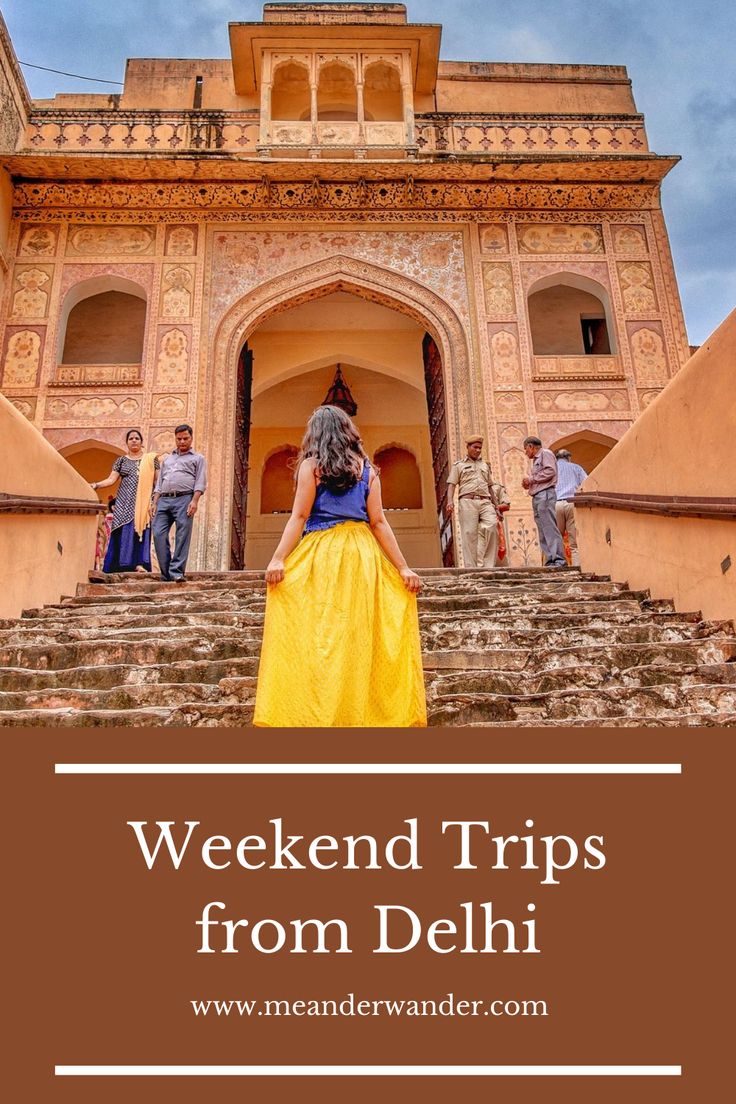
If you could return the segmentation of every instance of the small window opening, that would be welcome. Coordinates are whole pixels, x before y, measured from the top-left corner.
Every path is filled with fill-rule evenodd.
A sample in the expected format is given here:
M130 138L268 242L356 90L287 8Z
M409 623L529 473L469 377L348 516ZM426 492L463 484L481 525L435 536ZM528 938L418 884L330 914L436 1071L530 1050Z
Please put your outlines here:
M611 350L605 317L581 317L581 322L584 350L586 355L609 355Z

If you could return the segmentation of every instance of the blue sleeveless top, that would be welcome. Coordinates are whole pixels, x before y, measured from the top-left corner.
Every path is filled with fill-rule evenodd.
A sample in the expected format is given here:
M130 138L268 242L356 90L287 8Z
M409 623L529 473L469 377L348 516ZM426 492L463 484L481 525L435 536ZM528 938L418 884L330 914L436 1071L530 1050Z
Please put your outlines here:
M369 490L370 464L365 460L361 477L354 486L343 492L332 492L323 484L318 484L315 500L309 517L305 526L304 533L327 529L348 521L357 521L368 522L367 499Z

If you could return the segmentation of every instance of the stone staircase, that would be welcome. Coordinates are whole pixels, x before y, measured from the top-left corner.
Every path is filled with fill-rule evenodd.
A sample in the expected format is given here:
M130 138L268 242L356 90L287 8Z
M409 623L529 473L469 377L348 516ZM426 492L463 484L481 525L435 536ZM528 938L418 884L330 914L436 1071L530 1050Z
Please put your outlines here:
M434 569L421 571L425 584L419 606L430 725L504 726L617 726L736 725L736 639L730 622L703 622L698 614L676 614L671 604L578 570L500 569L492 572ZM242 726L251 724L265 601L263 572L193 573L183 585L166 584L144 575L95 576L71 598L0 623L0 726Z

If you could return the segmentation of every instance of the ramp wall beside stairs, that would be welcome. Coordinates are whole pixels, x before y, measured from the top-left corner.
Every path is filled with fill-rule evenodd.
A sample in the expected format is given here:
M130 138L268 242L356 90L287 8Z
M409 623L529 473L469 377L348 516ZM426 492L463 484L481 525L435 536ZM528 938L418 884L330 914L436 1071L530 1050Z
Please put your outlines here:
M74 593L78 585L85 582L94 560L95 540L100 504L96 495L82 478L40 433L4 396L0 393L0 581L0 617L18 617L24 608L58 601L61 595Z
M582 569L627 580L633 588L648 588L653 598L671 598L678 612L702 611L703 617L736 620L736 393L736 314L735 310L668 384L589 477L575 501Z

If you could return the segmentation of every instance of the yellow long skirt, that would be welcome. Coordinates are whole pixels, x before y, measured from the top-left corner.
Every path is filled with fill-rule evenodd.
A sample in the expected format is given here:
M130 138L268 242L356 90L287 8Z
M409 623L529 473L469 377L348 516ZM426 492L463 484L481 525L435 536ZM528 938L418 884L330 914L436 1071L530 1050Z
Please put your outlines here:
M407 591L396 568L385 558L367 523L345 522L329 529L308 534L286 560L284 581L268 588L263 644L258 679L254 724L269 727L406 727L427 725L416 597Z

